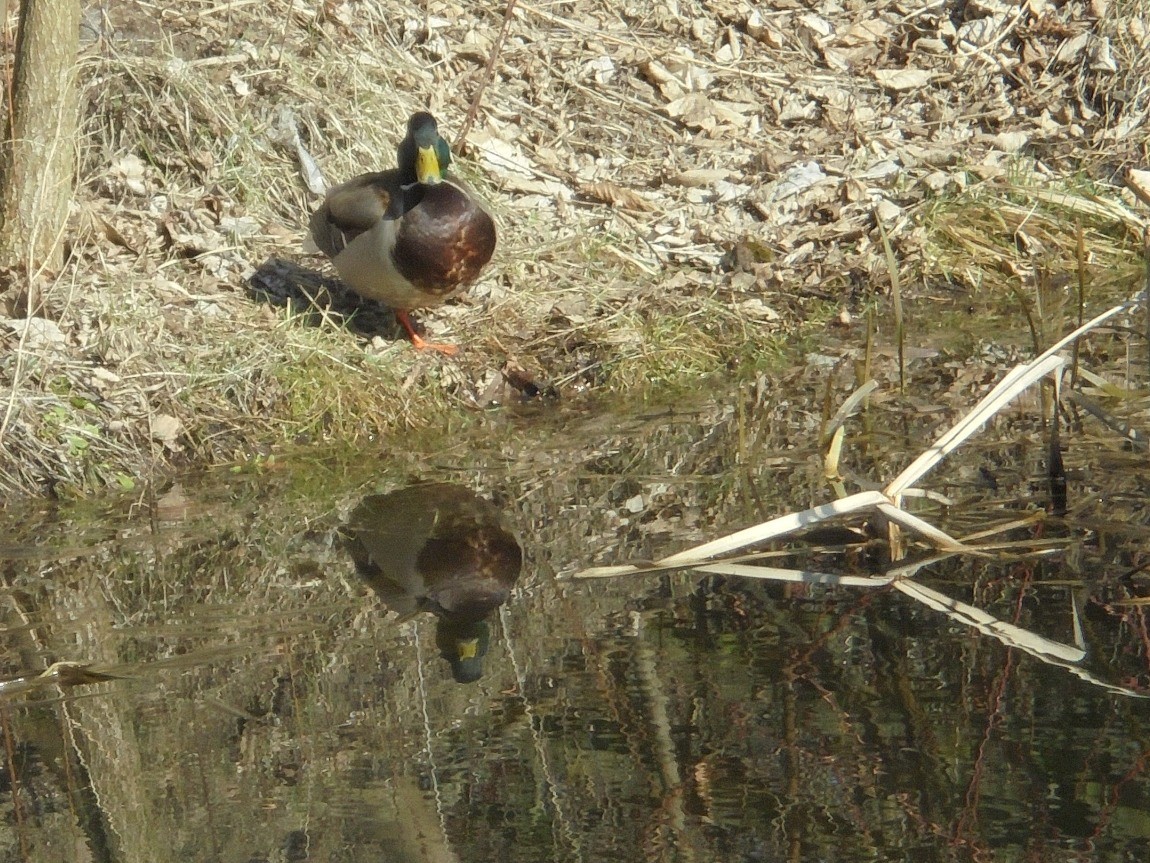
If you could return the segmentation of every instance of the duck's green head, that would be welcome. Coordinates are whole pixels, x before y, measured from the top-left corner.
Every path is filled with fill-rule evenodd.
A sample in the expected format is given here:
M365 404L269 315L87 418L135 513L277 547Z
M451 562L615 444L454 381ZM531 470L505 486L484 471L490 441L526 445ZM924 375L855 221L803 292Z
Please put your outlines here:
M400 147L399 159L401 171L412 176L404 177L405 181L413 180L422 184L432 185L441 182L451 161L450 150L446 141L439 135L436 120L429 112L417 112L409 119L407 135Z
M453 623L442 619L437 623L436 642L442 657L450 663L454 680L459 683L469 683L478 681L483 676L483 660L489 649L490 633L489 625L484 621L465 623Z

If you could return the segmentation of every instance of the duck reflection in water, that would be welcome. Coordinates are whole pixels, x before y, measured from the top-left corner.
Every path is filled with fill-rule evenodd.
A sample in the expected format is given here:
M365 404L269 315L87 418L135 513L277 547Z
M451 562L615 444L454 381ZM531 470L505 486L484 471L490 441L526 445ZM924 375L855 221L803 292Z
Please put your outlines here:
M482 675L482 660L488 649L489 629L486 618L508 598L522 566L521 547L506 526L497 507L464 487L446 483L425 483L386 494L367 496L351 514L343 532L358 572L384 602L404 618L425 610L437 615L436 642L442 656L450 662L454 679L461 683L477 681Z

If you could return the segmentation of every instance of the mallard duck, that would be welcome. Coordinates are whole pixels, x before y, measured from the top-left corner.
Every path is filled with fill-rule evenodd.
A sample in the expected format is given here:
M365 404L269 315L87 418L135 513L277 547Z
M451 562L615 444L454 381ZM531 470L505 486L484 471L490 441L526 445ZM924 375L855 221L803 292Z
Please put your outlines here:
M477 680L482 672L481 662L487 648L486 616L506 601L521 569L522 550L493 504L461 486L445 483L426 483L386 494L367 496L352 513L344 530L348 548L360 574L388 606L405 618L423 610L438 616L437 643L443 655L451 662L454 678L462 683Z
M436 306L475 280L492 255L496 244L496 229L491 215L466 185L445 173L451 159L449 146L439 133L435 118L421 111L410 118L406 136L397 148L397 169L363 174L329 190L323 203L310 218L310 235L315 247L330 257L341 279L359 295L391 306L416 348L455 353L455 346L426 343L415 331L408 314L412 309Z

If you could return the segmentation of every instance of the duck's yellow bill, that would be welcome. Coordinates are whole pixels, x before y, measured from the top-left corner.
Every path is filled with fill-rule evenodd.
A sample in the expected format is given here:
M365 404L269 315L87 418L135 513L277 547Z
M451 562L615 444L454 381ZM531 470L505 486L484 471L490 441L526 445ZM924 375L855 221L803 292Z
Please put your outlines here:
M478 639L473 638L459 641L458 643L458 652L460 660L472 659L476 657L478 653L479 644Z
M434 184L442 181L442 173L440 163L434 147L422 147L418 149L416 164L417 181L424 184Z

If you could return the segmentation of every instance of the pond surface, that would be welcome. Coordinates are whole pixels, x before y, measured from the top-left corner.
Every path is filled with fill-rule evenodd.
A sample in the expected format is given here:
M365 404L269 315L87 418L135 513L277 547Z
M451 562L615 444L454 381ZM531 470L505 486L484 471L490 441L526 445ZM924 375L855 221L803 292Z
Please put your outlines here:
M1085 657L1062 665L1007 644L895 590L785 584L687 572L595 580L572 579L585 566L653 559L771 517L835 499L823 475L821 391L786 397L761 385L711 401L614 417L543 408L532 415L490 414L429 449L418 439L352 455L312 452L228 474L188 479L139 498L7 512L3 548L3 661L0 861L581 861L1150 860L1150 629L1136 597L1147 595L1147 461L1103 436L1070 438L1071 512L1065 519L1028 519L1046 506L1045 439L1034 402L1024 400L922 484L951 497L953 505L923 502L918 510L958 537L1017 520L999 539L1045 544L1046 552L945 558L920 570L916 581ZM425 482L446 483L486 502L521 546L522 571L508 601L487 617L477 682L456 683L428 603L365 582L351 556L356 514L374 513L393 543L418 540L447 518L386 497ZM850 489L881 486L956 417L950 408L879 397L853 425L842 463ZM875 542L846 550L796 545L780 563L866 576L885 565Z

